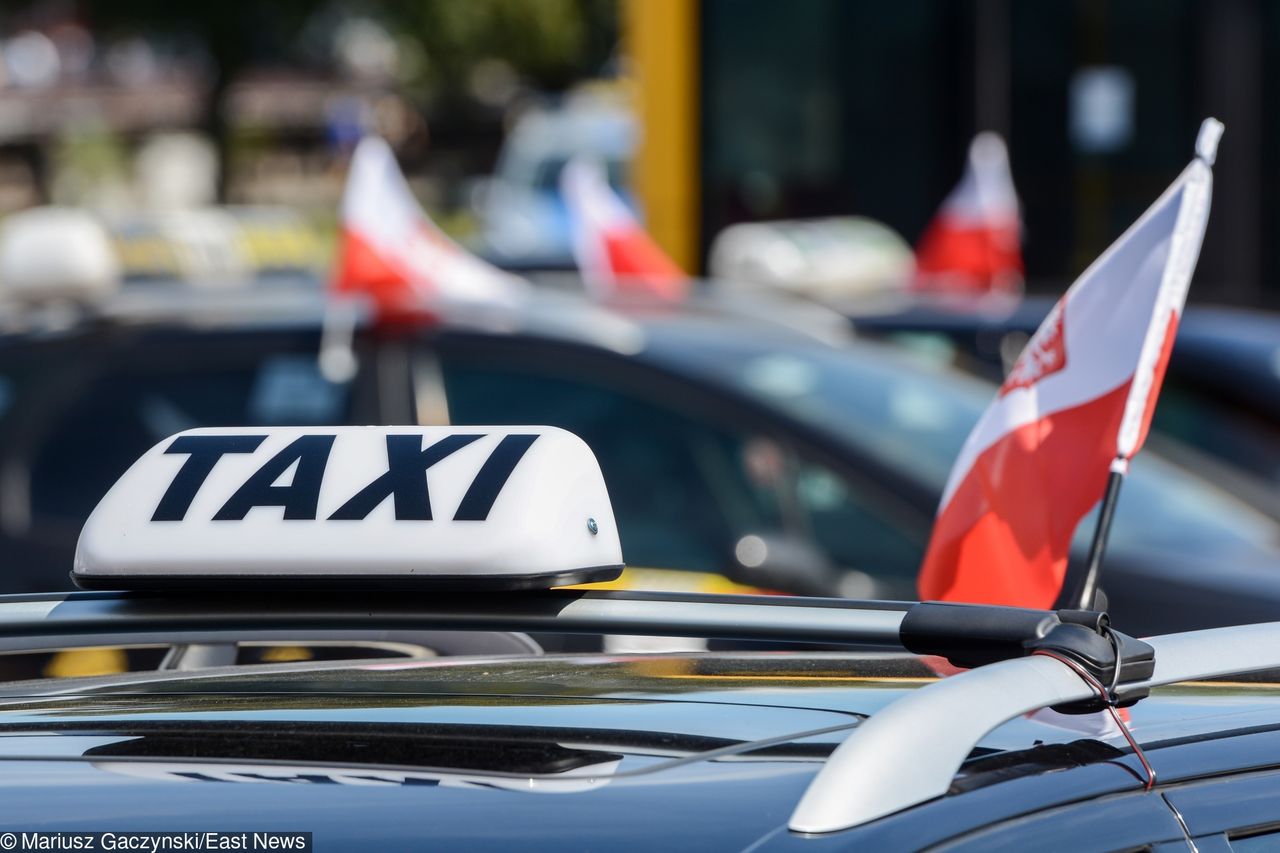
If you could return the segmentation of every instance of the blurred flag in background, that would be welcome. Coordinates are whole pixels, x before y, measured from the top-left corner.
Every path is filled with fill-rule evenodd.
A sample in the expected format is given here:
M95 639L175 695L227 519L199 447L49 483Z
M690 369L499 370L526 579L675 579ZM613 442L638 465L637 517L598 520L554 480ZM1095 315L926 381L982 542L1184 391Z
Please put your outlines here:
M1021 254L1021 226L1018 200L1010 171L1006 146L998 134L987 132L978 135L971 143L965 172L960 182L944 202L920 240L917 249L917 287L926 290L969 293L1018 291L1022 287L1024 269Z
M604 168L596 162L576 158L564 167L561 176L561 189L569 214L575 260L587 286L599 295L646 294L677 300L685 297L689 286L688 277L642 227L607 181Z
M448 238L430 219L413 196L388 144L381 138L369 136L361 140L354 153L342 202L339 255L333 284L334 292L369 295L383 318L419 314L432 298L499 303L508 302L523 289L525 283L472 255Z

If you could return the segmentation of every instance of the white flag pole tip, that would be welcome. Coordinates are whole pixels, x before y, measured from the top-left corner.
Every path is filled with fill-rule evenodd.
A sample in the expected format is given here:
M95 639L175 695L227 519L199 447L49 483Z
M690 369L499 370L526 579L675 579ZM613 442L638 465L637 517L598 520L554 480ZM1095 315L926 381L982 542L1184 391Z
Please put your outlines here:
M1203 121L1196 140L1196 155L1208 165L1211 166L1215 163L1218 145L1224 131L1224 125L1215 118L1210 117Z

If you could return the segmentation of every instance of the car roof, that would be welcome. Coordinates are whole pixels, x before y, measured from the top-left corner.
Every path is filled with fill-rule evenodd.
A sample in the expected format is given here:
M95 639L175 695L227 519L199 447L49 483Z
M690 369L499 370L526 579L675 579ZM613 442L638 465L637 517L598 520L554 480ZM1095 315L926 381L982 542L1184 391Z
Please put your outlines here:
M584 296L576 277L548 276L548 286L529 288L526 299L510 307L444 299L428 307L435 316L422 322L424 330L465 330L503 334L519 333L567 340L625 352L636 350L643 332L686 329L702 334L769 335L771 342L806 342L840 345L851 338L846 322L836 312L762 292L742 294L719 290L698 294L680 305L644 298L597 301ZM281 279L271 284L196 287L173 281L131 285L91 305L0 306L0 340L18 340L53 329L59 332L108 325L134 328L179 327L194 330L236 329L270 325L319 327L332 307L331 297L317 281L308 279ZM367 305L357 301L343 304L357 315L357 325L367 327L375 321Z
M1033 332L1058 299L1048 295L961 297L947 297L924 294L894 294L873 299L857 299L844 301L839 307L858 324L870 328L920 328L953 331L985 329ZM1183 312L1176 345L1180 350L1198 350L1208 347L1228 349L1240 355L1248 354L1269 359L1280 345L1280 313L1208 304L1189 304Z
M578 98L561 107L531 109L519 116L512 127L501 156L505 160L535 161L551 157L567 157L584 153L591 156L622 158L630 154L635 145L636 125L635 118L624 109L603 100L591 98Z
M502 804L513 809L505 828L550 840L569 822L577 838L592 839L596 822L581 817L588 810L610 826L630 826L640 839L672 831L741 848L783 824L790 804L846 735L887 704L935 680L930 669L911 655L801 652L786 655L736 652L633 657L602 654L281 665L117 676L9 685L0 692L0 726L7 732L0 760L0 789L9 801L23 801L22 780L35 771L69 790L111 782L192 818L220 811L242 820L259 813L244 790L275 782L268 799L279 814L299 814L306 807L330 809L325 837L342 837L342 817L394 814L410 805L412 791L428 785L448 807L433 818L433 836L483 842L501 836L475 817ZM1065 718L1015 719L978 745L944 797L846 833L845 840L882 849L937 843L1075 801L1133 792L1137 762L1116 735L1099 738ZM1165 688L1132 709L1132 727L1164 782L1269 766L1280 749L1280 684L1206 683ZM106 792L82 803L87 819L130 807ZM543 802L508 799L513 788L557 794ZM636 822L645 813L665 816L661 831ZM55 803L27 803L33 815L50 815ZM416 807L438 811L419 789ZM321 782L326 795L302 794Z

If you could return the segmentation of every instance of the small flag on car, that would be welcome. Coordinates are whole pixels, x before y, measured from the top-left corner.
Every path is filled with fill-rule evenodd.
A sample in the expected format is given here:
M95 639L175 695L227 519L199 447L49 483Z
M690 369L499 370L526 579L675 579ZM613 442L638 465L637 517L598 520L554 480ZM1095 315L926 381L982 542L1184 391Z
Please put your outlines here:
M915 283L917 289L958 293L1008 292L1020 290L1023 278L1019 205L1010 170L1007 149L1000 135L985 131L974 138L970 146L965 173L960 182L946 199L920 240L916 252L917 271Z
M1196 158L1161 196L1068 290L1035 333L960 452L944 492L918 582L921 598L1036 607L1052 606L1063 584L1071 541L1078 523L1101 498L1113 471L1121 474L1145 440L1207 223L1212 190L1212 166L1222 125L1208 118L1201 129Z
M569 215L575 259L586 285L598 295L643 294L677 301L685 296L689 286L688 277L643 228L622 199L608 183L603 166L597 162L575 158L561 172L561 190Z
M505 304L523 289L524 283L466 251L442 232L416 201L389 145L382 138L367 136L358 144L352 160L342 203L339 257L332 289L338 293L370 295L383 319L419 314L432 299L449 299Z

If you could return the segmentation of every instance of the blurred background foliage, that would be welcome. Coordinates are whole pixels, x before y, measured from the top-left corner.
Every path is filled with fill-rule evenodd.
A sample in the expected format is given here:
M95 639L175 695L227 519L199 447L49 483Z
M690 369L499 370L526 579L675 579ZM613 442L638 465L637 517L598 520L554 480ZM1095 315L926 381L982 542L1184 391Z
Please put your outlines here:
M115 36L144 31L182 40L199 42L211 62L210 72L230 80L250 62L283 65L301 62L325 70L336 54L359 72L386 75L423 97L464 96L473 83L472 75L495 61L506 64L521 81L540 90L561 91L583 77L595 74L611 59L617 43L618 3L614 0L430 0L409 3L377 2L319 4L305 0L283 0L254 6L250 15L240 3L177 4L163 0L121 0L83 8L83 21L91 30ZM4 17L11 20L50 14L49 2L5 3Z

